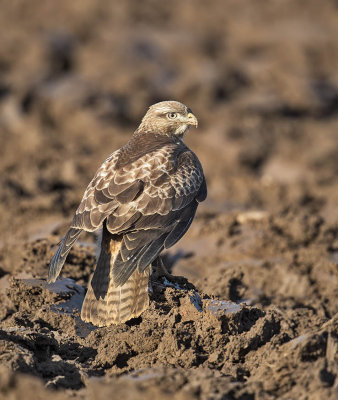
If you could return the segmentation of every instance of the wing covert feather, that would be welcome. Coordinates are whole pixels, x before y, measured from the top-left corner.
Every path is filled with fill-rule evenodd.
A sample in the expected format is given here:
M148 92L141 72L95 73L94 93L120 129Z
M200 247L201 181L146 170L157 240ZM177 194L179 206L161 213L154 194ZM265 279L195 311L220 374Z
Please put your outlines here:
M72 227L89 231L95 231L106 219L106 226L111 234L124 234L121 249L113 268L113 274L116 285L123 285L137 267L141 272L153 261L164 248L168 248L175 244L187 231L194 217L198 202L203 200L206 195L206 189L205 180L202 168L196 156L185 146L179 155L168 146L146 155L118 169L117 164L119 150L111 155L102 165L87 188L74 217Z

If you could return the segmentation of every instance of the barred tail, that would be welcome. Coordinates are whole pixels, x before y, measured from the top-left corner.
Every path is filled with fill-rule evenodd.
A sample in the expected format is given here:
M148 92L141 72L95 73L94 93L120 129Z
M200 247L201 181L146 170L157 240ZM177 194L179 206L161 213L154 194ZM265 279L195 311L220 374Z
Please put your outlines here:
M117 240L116 235L113 240L111 235L104 226L100 255L94 275L89 283L87 293L82 306L81 317L84 321L89 322L97 326L106 326L125 322L132 318L137 317L149 306L149 300L148 289L150 269L140 272L136 269L126 282L119 287L114 284L112 272L114 261L121 248L121 237Z
M57 278L60 273L65 261L67 256L73 245L81 233L83 229L70 228L63 239L62 239L59 247L52 259L49 266L47 282L50 283L55 282Z

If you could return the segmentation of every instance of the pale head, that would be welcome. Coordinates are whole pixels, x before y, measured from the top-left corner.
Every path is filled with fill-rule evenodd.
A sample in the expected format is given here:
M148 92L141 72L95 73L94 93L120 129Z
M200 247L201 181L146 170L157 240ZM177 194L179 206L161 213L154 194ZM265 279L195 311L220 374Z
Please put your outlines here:
M184 134L188 131L189 127L193 126L197 127L198 123L197 119L190 109L182 103L175 101L162 101L151 106L144 117L137 131L138 133L145 132L150 132L183 138Z

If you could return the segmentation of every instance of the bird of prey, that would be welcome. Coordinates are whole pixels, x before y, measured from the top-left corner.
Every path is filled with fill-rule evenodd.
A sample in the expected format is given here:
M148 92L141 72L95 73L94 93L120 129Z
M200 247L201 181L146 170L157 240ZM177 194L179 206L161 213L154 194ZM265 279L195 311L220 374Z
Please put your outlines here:
M83 230L90 232L102 227L102 236L100 254L82 306L81 319L97 326L104 326L121 323L140 315L149 305L148 289L151 264L158 262L161 251L174 245L188 230L195 215L198 204L204 200L207 194L206 183L202 167L197 157L184 143L184 137L190 126L197 126L197 119L189 108L177 101L163 101L151 106L127 144L111 154L98 170L86 190L69 229L49 265L48 282L54 282L59 275L68 253Z

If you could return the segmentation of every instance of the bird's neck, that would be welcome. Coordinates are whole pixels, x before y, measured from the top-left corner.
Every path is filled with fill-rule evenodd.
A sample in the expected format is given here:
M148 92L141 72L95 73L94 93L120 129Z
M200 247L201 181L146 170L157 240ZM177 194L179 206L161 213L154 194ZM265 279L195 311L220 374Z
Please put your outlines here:
M170 141L176 142L177 140L184 141L185 134L186 134L189 129L189 125L184 125L182 126L178 129L176 131L172 129L167 129L163 128L163 129L159 128L158 126L154 127L148 124L143 126L142 122L139 127L135 131L133 136L148 135L152 135L155 137L162 136L166 138L168 138L163 140L168 140L169 137Z

